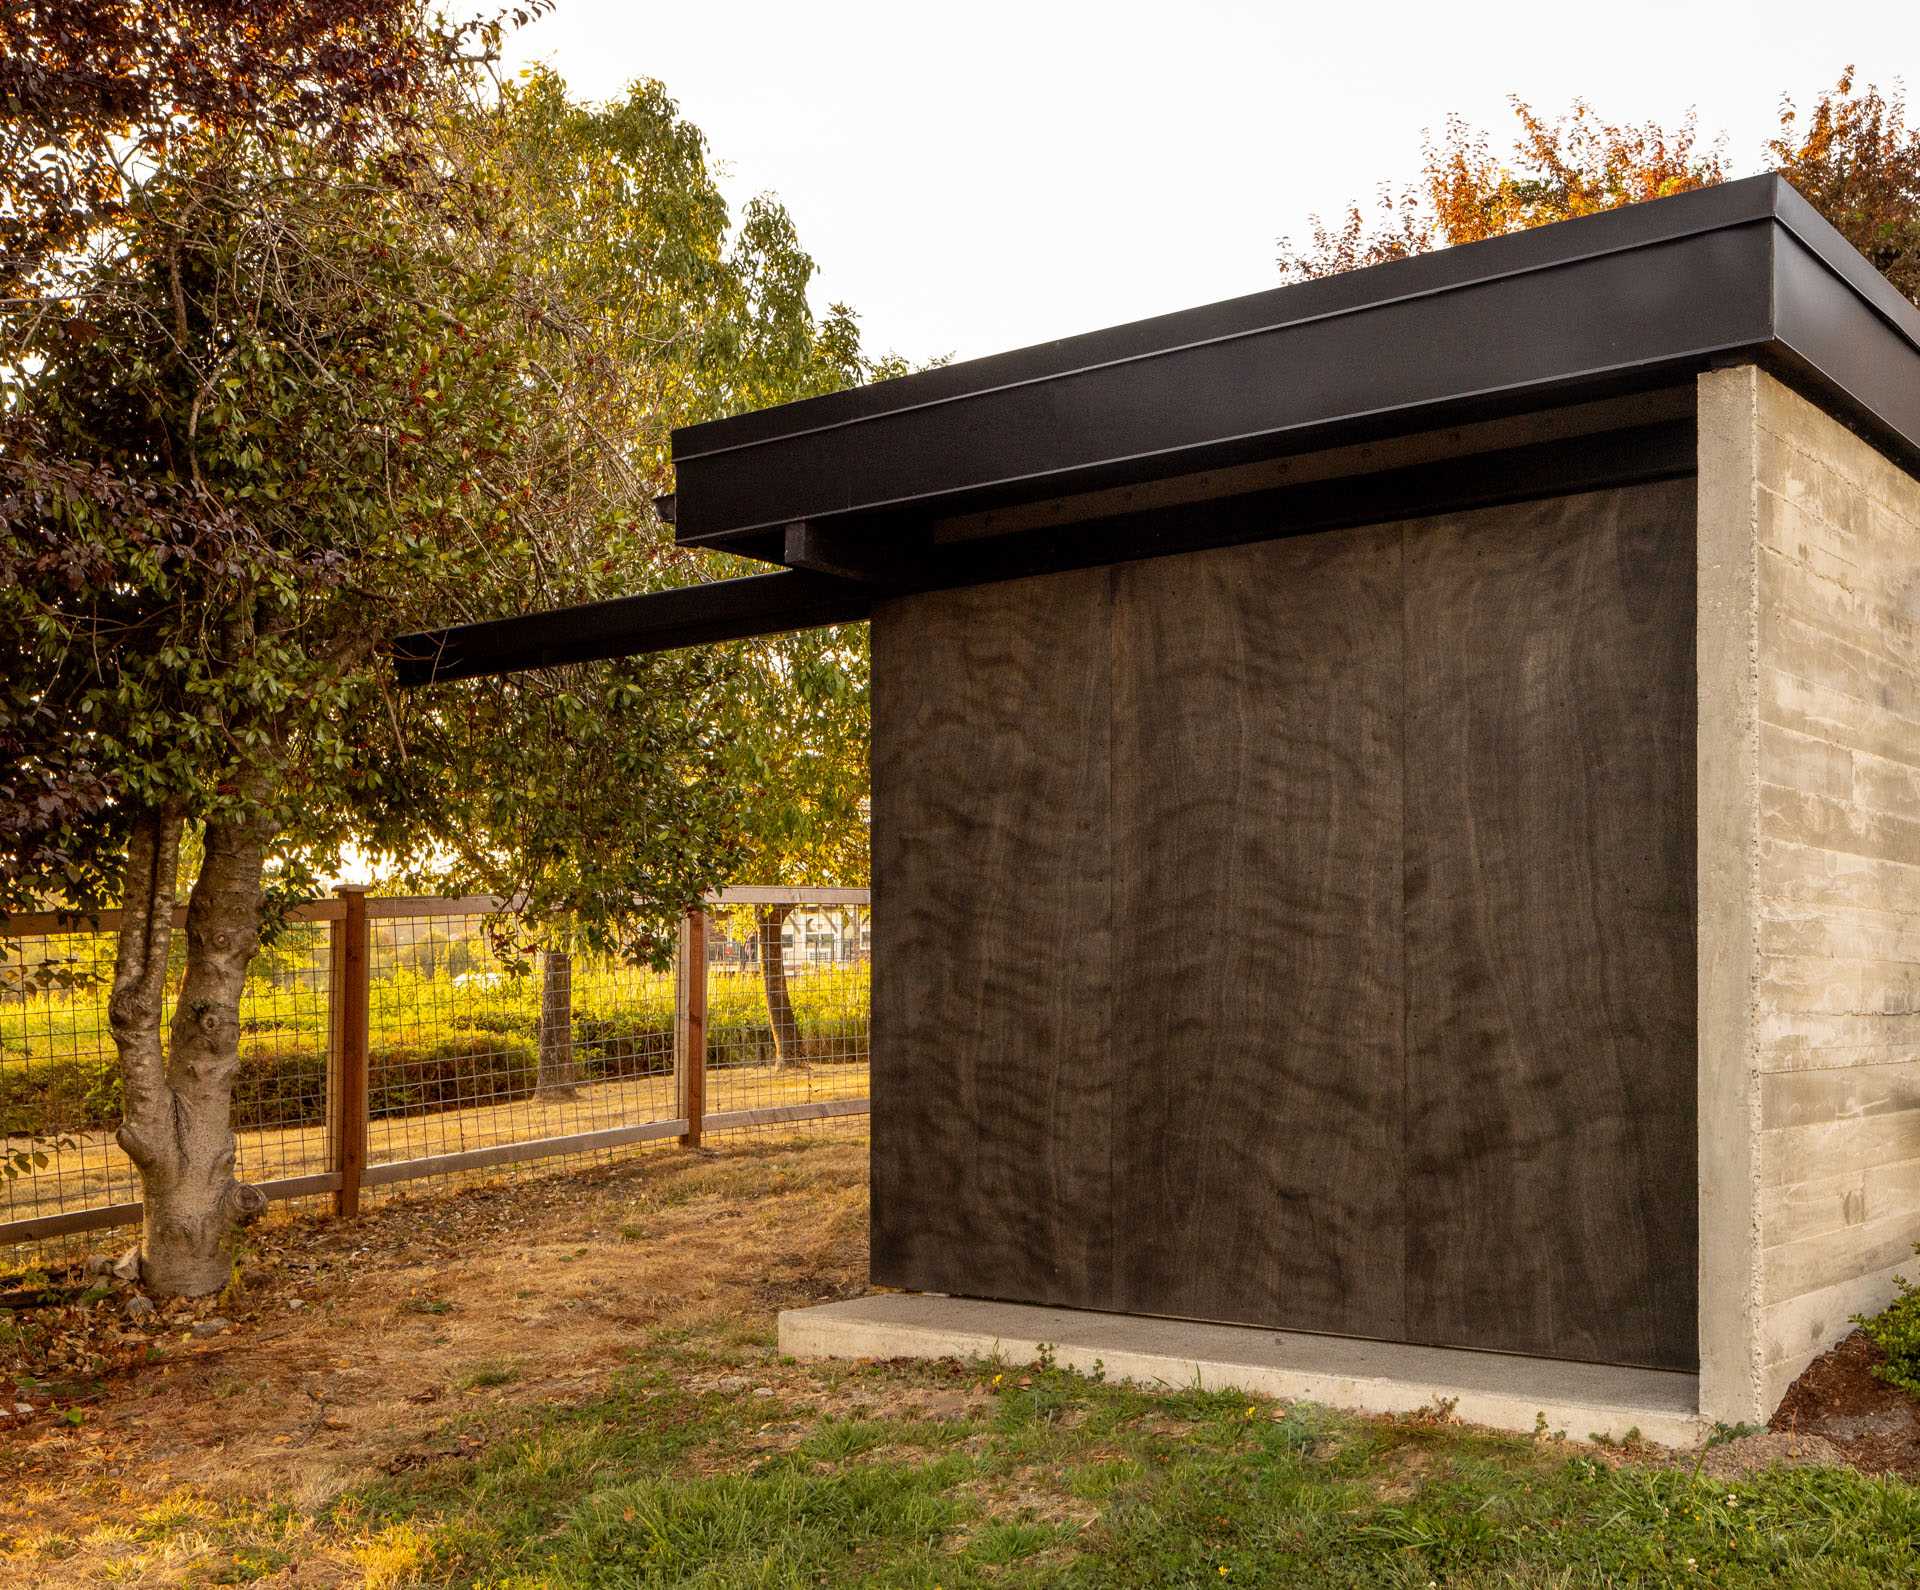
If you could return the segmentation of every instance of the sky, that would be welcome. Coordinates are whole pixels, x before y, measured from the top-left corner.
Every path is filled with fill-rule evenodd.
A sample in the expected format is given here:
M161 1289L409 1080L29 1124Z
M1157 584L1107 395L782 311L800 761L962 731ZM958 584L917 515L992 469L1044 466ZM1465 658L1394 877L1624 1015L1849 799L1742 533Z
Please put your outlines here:
M658 77L707 136L731 202L769 191L785 203L818 267L814 307L841 300L860 313L867 348L912 359L978 356L1275 286L1276 240L1418 171L1422 135L1456 112L1499 133L1512 126L1509 94L1555 114L1583 95L1608 119L1676 121L1691 107L1708 133L1725 131L1734 170L1757 170L1784 92L1806 104L1850 62L1883 87L1920 76L1920 11L1913 4L1616 0L1600 5L1315 0L1310 6L1185 0L1097 5L981 0L939 5L859 0L697 0L662 6L622 0L558 0L553 12L509 41L508 65L547 60L581 97L610 98L636 77Z

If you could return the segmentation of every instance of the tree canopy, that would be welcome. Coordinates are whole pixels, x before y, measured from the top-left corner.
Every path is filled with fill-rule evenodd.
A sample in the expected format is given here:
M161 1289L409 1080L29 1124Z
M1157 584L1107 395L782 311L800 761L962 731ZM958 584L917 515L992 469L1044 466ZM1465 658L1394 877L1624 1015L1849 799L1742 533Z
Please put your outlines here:
M867 371L849 312L814 317L805 296L812 269L783 210L763 199L732 219L707 170L703 141L655 83L608 107L577 106L549 73L501 86L483 68L496 29L447 33L402 0L313 8L333 31L281 9L75 0L8 25L72 31L52 79L7 88L8 194L32 252L0 310L0 909L122 906L110 1015L128 1101L120 1138L144 1179L143 1271L160 1290L203 1291L224 1283L229 1223L253 1202L234 1179L230 1110L241 985L276 898L308 892L348 840L481 879L630 953L659 957L677 913L725 877L738 849L743 730L767 678L738 647L399 698L381 645L390 633L701 578L652 516L672 424L856 381ZM184 977L165 1027L176 876L188 883ZM193 37L236 83L228 105L212 105L181 41ZM91 29L107 42L94 75L78 51ZM156 39L119 25L131 8Z
M1383 185L1370 209L1354 203L1336 223L1314 218L1305 244L1282 238L1278 261L1283 278L1302 281L1720 183L1733 175L1722 139L1703 144L1694 112L1674 124L1609 122L1585 99L1553 121L1516 96L1510 101L1518 126L1508 149L1497 150L1492 136L1459 116L1449 118L1440 136L1424 141L1421 175L1413 183ZM1859 84L1851 66L1802 113L1791 98L1780 99L1777 132L1762 152L1765 168L1782 174L1909 298L1920 304L1920 125L1909 126L1903 93Z
M119 220L139 198L144 175L167 162L181 136L286 134L339 158L391 146L390 134L419 117L423 88L463 60L486 54L505 27L520 25L547 8L550 0L527 0L460 25L447 24L430 5L410 0L30 0L0 8L0 290L34 280Z
M651 503L671 485L668 439L672 427L835 389L892 369L864 358L853 314L837 304L816 320L806 298L813 267L783 209L766 198L751 202L734 227L706 162L704 142L656 83L641 82L611 105L576 104L551 72L534 70L456 128L465 162L496 177L509 249L568 332L542 371L549 411L573 416L556 434L539 496L555 507L549 543L566 551L531 568L532 586L476 589L459 600L463 618L575 603L711 578L737 562L676 548ZM520 898L532 937L663 956L672 920L644 903L663 899L660 851L640 844L643 835L700 853L714 881L839 881L865 872L865 626L812 634L559 669L426 691L403 702L397 722L426 786L389 839L419 885ZM661 835L657 792L632 762L679 744L684 830ZM531 712L543 732L515 733L512 726Z

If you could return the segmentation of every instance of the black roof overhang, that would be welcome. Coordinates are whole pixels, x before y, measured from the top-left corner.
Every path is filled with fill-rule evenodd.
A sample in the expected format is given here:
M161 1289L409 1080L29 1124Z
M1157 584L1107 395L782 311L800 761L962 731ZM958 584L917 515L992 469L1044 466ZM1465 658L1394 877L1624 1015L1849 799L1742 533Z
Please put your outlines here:
M1560 441L1352 478L956 545L937 544L928 527L961 516L1185 476L1677 385L1703 369L1752 361L1777 371L1904 462L1920 461L1920 313L1779 177L1765 176L676 431L676 540L789 565L787 571L411 637L397 643L403 682L413 683L653 650L860 618L884 591L962 584L1280 533L1691 470L1692 427L1669 418L1592 441Z
M677 540L781 561L784 527L890 521L1099 488L1668 383L1714 364L1763 361L1808 384L1889 450L1920 458L1920 314L1781 178L1763 176L674 432Z

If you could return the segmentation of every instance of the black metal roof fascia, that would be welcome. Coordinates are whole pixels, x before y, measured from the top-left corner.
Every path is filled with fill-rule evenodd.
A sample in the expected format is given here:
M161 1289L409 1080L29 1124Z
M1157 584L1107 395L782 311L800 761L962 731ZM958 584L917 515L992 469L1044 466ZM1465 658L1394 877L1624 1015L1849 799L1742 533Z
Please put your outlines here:
M899 559L891 578L862 582L800 570L706 584L405 637L394 644L399 682L406 687L672 648L865 618L875 602L901 592L980 584L1336 528L1689 475L1696 465L1695 423L1690 417L1394 469L1145 510L1038 530L921 548Z
M1142 480L1323 445L1350 435L1381 435L1646 386L1732 359L1772 357L1816 378L1886 444L1920 453L1920 315L1779 177L1765 176L675 432L679 540L770 555L771 533L788 522L940 511Z
M392 643L399 685L409 687L539 667L592 661L864 619L871 608L872 592L850 582L801 571L790 571L682 587L401 637Z
M1783 183L1773 264L1775 356L1791 371L1816 384L1841 413L1851 413L1869 433L1909 463L1920 463L1920 312L1792 188ZM1835 291L1836 277L1851 291Z

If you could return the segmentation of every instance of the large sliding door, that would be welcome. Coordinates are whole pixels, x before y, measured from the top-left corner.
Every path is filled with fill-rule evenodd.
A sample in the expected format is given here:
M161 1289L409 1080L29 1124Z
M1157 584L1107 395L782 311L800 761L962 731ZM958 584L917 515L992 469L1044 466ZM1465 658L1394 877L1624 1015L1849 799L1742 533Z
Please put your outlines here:
M1369 529L1140 562L1115 571L1112 870L1115 1307L1391 1337L1403 1323L1401 847L1401 543L1394 529Z
M1407 526L1407 1162L1409 1335L1412 1339L1619 1362L1692 1368L1696 1352L1694 565L1691 481L1526 505Z
M905 1287L1675 1367L1694 1358L1692 490L1685 482L1252 545L887 603L875 617L874 1279Z

